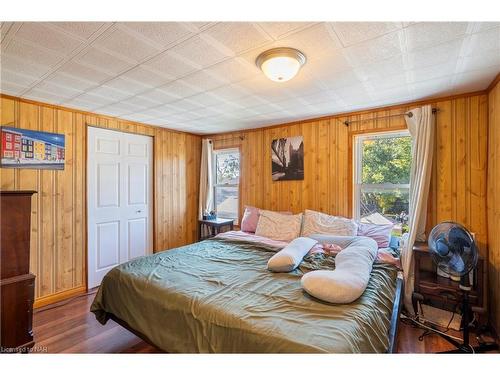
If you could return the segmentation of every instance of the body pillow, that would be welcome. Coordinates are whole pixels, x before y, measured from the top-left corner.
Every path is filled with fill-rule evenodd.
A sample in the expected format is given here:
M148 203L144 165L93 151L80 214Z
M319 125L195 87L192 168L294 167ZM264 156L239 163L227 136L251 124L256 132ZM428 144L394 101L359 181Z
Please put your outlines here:
M271 211L264 210L260 210L260 215L256 230L255 235L269 238L274 240L285 241L289 242L298 237L299 238L302 220L302 214L294 215L283 214Z
M305 209L303 226L301 236L309 236L312 234L325 234L341 236L357 236L357 225L355 221L351 219L329 215L323 213Z
M389 247L391 236L392 230L394 226L392 223L388 224L377 224L358 222L358 230L357 235L362 236L369 237L373 239L377 242L379 248L384 248Z
M269 270L275 272L289 272L295 269L301 262L303 258L309 251L312 248L316 245L317 241L310 238L303 237L299 237L290 242L289 244L270 258L267 264Z
M301 282L303 289L309 294L321 300L332 303L344 304L353 302L362 295L368 284L374 260L377 255L378 245L374 240L366 237L351 237L350 239L344 238L342 244L347 246L335 257L335 270L319 270L308 272L302 277Z
M241 231L252 233L255 233L257 226L260 214L260 209L252 206L245 206L245 209L242 218L240 227ZM281 213L290 215L293 213L284 211L286 212L279 212Z

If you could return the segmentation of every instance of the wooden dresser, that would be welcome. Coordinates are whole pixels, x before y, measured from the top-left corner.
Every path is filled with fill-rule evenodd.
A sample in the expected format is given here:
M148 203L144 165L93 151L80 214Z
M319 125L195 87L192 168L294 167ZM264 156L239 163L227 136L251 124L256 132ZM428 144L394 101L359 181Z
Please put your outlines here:
M31 204L31 198L35 191L0 191L0 258L1 318L1 336L0 353L26 351L34 345L32 329L32 317L34 294L35 276L29 272Z

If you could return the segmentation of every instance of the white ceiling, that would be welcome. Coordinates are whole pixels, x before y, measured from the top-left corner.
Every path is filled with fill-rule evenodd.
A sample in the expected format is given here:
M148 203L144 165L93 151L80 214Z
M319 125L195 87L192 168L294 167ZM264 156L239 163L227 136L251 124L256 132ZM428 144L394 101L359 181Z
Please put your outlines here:
M3 93L155 125L202 134L258 127L279 123L432 97L485 89L500 70L500 23L463 22L451 23L372 23L368 22L296 23L289 22L263 23L184 23L91 23L73 22L51 23L14 23L4 22L0 24L1 42L1 72L0 89ZM287 46L299 49L307 55L307 63L293 80L283 83L271 82L253 63L261 51L278 46Z

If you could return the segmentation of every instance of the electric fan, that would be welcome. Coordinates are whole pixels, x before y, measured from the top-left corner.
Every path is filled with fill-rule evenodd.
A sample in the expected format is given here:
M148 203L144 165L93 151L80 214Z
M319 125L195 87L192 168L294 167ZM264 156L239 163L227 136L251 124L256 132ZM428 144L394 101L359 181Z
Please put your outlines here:
M439 269L450 276L454 280L459 281L459 286L462 293L462 314L463 340L460 342L443 333L440 335L459 349L453 352L468 353L493 349L482 345L478 348L474 348L469 345L469 313L470 309L469 302L469 292L471 288L469 275L471 271L475 269L478 261L478 251L474 239L468 230L458 223L450 222L444 222L435 226L430 233L428 241L429 248L433 259Z

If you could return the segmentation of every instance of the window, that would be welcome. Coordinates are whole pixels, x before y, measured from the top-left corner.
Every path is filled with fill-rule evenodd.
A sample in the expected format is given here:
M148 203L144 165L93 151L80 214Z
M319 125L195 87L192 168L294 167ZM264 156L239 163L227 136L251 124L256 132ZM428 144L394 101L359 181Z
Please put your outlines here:
M411 158L411 137L407 131L401 132L391 132L363 135L355 137L354 158L354 194L353 205L355 217L363 222L381 224L390 222L394 223L394 231L396 235L408 231L409 193Z
M214 190L215 210L218 217L225 218L234 219L236 224L238 223L239 211L239 189L240 167L240 156L239 149L223 149L214 151L214 160L213 164L214 172Z

